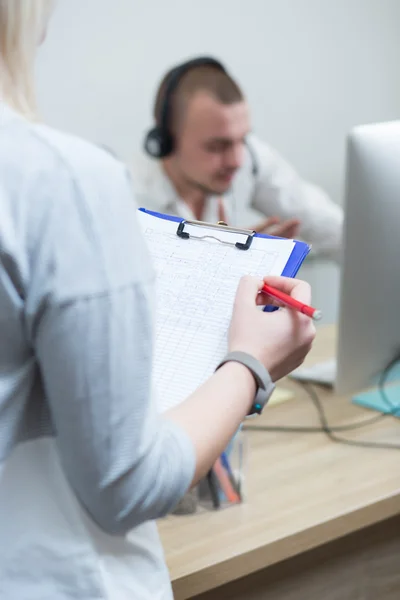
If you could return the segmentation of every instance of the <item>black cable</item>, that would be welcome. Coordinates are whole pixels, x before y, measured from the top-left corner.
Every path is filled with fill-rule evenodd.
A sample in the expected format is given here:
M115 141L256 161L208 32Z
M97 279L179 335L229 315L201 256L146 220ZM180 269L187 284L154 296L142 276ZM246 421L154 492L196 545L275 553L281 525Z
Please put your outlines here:
M329 426L325 411L322 403L314 387L306 383L298 382L306 392L316 408L321 426L319 427L312 426L308 427L282 426L244 425L244 430L249 430L269 432L294 433L325 433L332 442L361 447L388 449L400 449L400 445L385 443L380 443L350 440L336 435L337 432L351 431L371 425L381 420L390 416L396 416L400 411L400 407L392 403L387 394L385 387L391 371L394 366L400 361L400 355L396 355L396 357L389 363L380 376L378 384L378 390L383 400L390 410L388 412L382 413L355 423L341 426Z
M391 449L400 450L400 445L381 442L372 442L351 440L337 435L335 430L331 427L329 425L323 405L321 401L313 387L306 384L302 384L304 389L308 394L314 405L318 413L321 426L320 431L326 434L329 439L333 442L359 447L381 449ZM396 413L382 413L375 417L375 421L376 421L385 417L392 416ZM354 424L359 427L360 423ZM396 412L399 410L397 406ZM371 424L371 419L368 424ZM353 426L352 429L357 428Z

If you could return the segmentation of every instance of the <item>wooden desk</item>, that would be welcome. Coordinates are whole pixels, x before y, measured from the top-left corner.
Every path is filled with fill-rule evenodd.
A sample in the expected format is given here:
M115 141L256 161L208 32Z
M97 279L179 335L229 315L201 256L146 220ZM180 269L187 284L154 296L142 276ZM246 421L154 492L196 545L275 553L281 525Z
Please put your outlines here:
M259 432L248 432L249 453L247 482L248 494L246 502L241 506L189 516L172 516L160 522L159 527L171 575L176 600L182 600L202 594L202 600L215 598L278 599L365 599L382 600L400 598L400 451L351 447L330 442L324 434L283 434ZM271 425L319 425L315 409L304 391L294 382L286 381L282 384L296 390L296 398L282 405L271 407L257 422ZM352 405L347 398L335 396L331 391L320 389L319 394L326 408L330 424L343 424L369 417L371 413ZM400 443L400 423L399 419L387 418L374 425L346 434L349 439ZM334 352L334 328L324 328L319 330L309 362L329 358ZM378 572L385 588L377 590L369 579L372 572ZM361 580L366 590L374 590L375 596L370 596L360 590ZM374 549L379 542L379 557ZM383 565L391 573L383 573ZM389 575L392 587L387 585ZM333 589L329 592L329 580Z

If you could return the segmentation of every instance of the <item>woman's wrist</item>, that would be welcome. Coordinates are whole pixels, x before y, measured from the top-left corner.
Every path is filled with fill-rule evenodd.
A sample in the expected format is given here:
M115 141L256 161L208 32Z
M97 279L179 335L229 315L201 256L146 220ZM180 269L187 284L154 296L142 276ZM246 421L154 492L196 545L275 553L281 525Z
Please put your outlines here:
M230 381L235 381L235 386L240 396L243 396L244 401L249 411L253 404L257 391L257 386L256 381L252 373L248 367L238 362L232 361L228 361L220 367L218 371L229 377Z
M229 362L233 362L243 366L248 370L252 377L256 388L252 406L249 412L250 415L256 413L261 414L271 395L275 387L271 379L269 372L261 362L251 354L243 351L230 351L220 363L217 368L218 369Z

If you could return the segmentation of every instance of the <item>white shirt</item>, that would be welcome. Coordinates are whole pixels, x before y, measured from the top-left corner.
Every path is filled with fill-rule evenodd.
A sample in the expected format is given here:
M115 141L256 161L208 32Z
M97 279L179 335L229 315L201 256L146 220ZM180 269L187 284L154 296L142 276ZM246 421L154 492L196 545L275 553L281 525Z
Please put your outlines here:
M164 557L154 520L172 510L189 486L196 466L193 445L182 429L157 416L151 399L153 270L139 229L127 171L105 152L75 138L29 123L0 103L0 599L13 600L171 600L172 593Z
M224 203L229 223L243 227L250 227L255 225L266 217L277 216L283 220L297 217L301 222L299 237L312 245L312 253L340 260L343 217L343 212L340 206L331 201L325 192L318 187L301 179L294 169L273 149L252 135L248 141L255 159L253 163L249 152L244 164L237 174L231 189L225 196ZM136 199L139 205L152 210L180 216L186 219L194 219L194 215L188 206L178 195L172 183L164 171L162 162L141 153L135 156L131 165L134 181ZM208 197L203 221L214 222L219 221L216 197ZM255 163L256 173L252 172Z

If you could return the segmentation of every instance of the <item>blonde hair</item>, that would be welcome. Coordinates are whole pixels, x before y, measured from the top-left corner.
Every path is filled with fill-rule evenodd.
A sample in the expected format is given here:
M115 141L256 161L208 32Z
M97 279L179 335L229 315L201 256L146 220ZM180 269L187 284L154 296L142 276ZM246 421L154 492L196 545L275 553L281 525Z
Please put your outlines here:
M53 0L0 0L0 97L15 110L27 118L33 120L37 120L37 114L34 79L35 59L37 47L41 42L52 8Z

